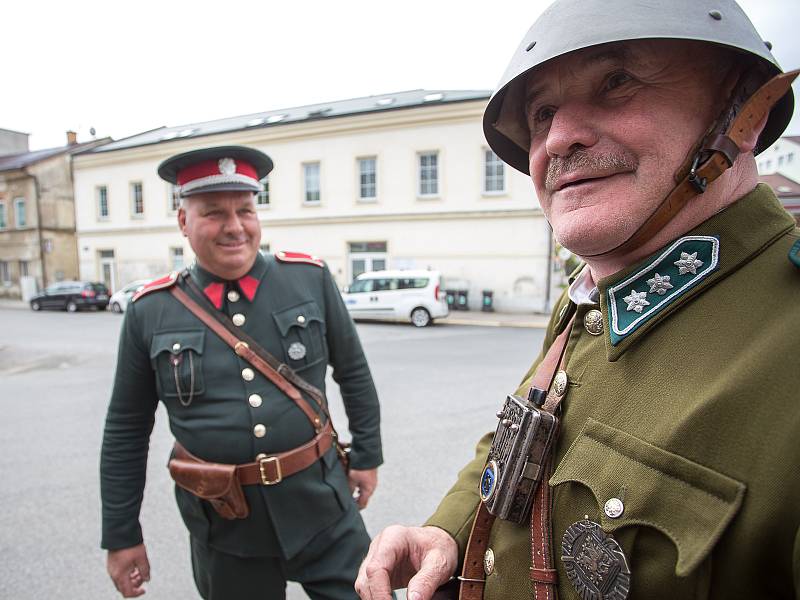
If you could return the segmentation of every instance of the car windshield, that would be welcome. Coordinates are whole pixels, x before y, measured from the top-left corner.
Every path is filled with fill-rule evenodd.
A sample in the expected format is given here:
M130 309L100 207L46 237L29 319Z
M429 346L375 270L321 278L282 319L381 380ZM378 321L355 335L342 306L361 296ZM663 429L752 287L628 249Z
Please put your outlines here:
M351 285L349 289L349 293L354 293L369 292L373 291L374 280L370 279L362 279L358 280L355 280Z

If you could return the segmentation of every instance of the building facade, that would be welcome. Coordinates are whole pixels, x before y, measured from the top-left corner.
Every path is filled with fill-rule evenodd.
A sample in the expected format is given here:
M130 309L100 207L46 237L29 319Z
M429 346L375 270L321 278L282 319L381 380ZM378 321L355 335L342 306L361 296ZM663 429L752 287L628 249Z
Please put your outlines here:
M800 136L783 136L757 157L760 181L769 184L773 189L787 211L794 216L795 220L800 224Z
M550 277L552 247L550 232L528 178L502 164L490 150L482 134L481 119L489 91L424 91L420 90L309 106L151 131L76 155L74 165L79 258L81 278L104 280L114 290L129 281L158 275L189 263L194 258L176 226L177 196L173 187L158 178L155 167L164 159L176 153L214 145L248 145L266 152L276 164L258 201L264 251L290 250L312 253L325 259L341 288L362 272L387 268L436 269L443 273L446 287L468 290L470 307L479 308L483 290L492 290L497 310L546 311L560 277Z
M91 148L110 140L102 139L78 145L72 132L68 132L67 146L32 152L28 150L27 134L0 129L0 297L27 299L30 295L54 282L77 278L79 273L75 229L75 219L71 157L74 152Z

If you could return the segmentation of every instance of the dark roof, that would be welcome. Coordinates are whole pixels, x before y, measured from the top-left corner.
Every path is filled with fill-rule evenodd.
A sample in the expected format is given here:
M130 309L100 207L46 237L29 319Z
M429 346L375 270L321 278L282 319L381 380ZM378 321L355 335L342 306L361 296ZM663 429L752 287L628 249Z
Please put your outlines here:
M759 175L759 181L768 184L774 191L778 198L789 198L800 197L800 184L792 179L780 173L771 173L773 174Z
M0 172L20 169L31 165L46 159L65 153L71 154L93 147L104 140L91 140L93 141L71 145L16 154L0 156Z
M795 143L800 144L800 136L783 136L782 139L790 140L791 141Z
M188 138L275 126L306 121L311 121L346 116L420 107L430 105L479 100L488 100L491 95L491 90L413 90L282 109L172 127L162 127L109 143L91 150L86 153L100 153Z

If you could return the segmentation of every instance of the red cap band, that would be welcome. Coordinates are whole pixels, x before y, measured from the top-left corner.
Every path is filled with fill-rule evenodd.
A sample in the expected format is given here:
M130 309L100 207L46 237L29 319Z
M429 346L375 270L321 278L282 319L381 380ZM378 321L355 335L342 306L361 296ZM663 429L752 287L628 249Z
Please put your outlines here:
M212 159L193 164L182 169L177 174L177 183L182 186L191 181L202 178L222 174L219 165L219 160ZM236 173L247 176L258 182L257 170L250 164L239 160L235 160Z

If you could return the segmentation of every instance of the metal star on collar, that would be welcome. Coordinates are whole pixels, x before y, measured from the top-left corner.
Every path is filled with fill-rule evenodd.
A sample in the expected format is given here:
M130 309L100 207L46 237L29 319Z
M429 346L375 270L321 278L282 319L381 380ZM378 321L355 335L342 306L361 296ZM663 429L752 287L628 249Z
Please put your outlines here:
M670 289L674 287L670 282L670 276L660 276L657 272L652 279L647 280L647 284L650 285L650 293L658 293L659 295L663 295Z
M646 300L647 292L639 292L632 290L630 295L623 298L623 301L627 303L627 312L632 310L638 313L642 313L644 307L651 304Z
M679 274L683 274L690 273L696 276L696 269L704 264L702 261L696 259L697 255L697 251L691 254L682 251L680 260L673 262L679 269Z

